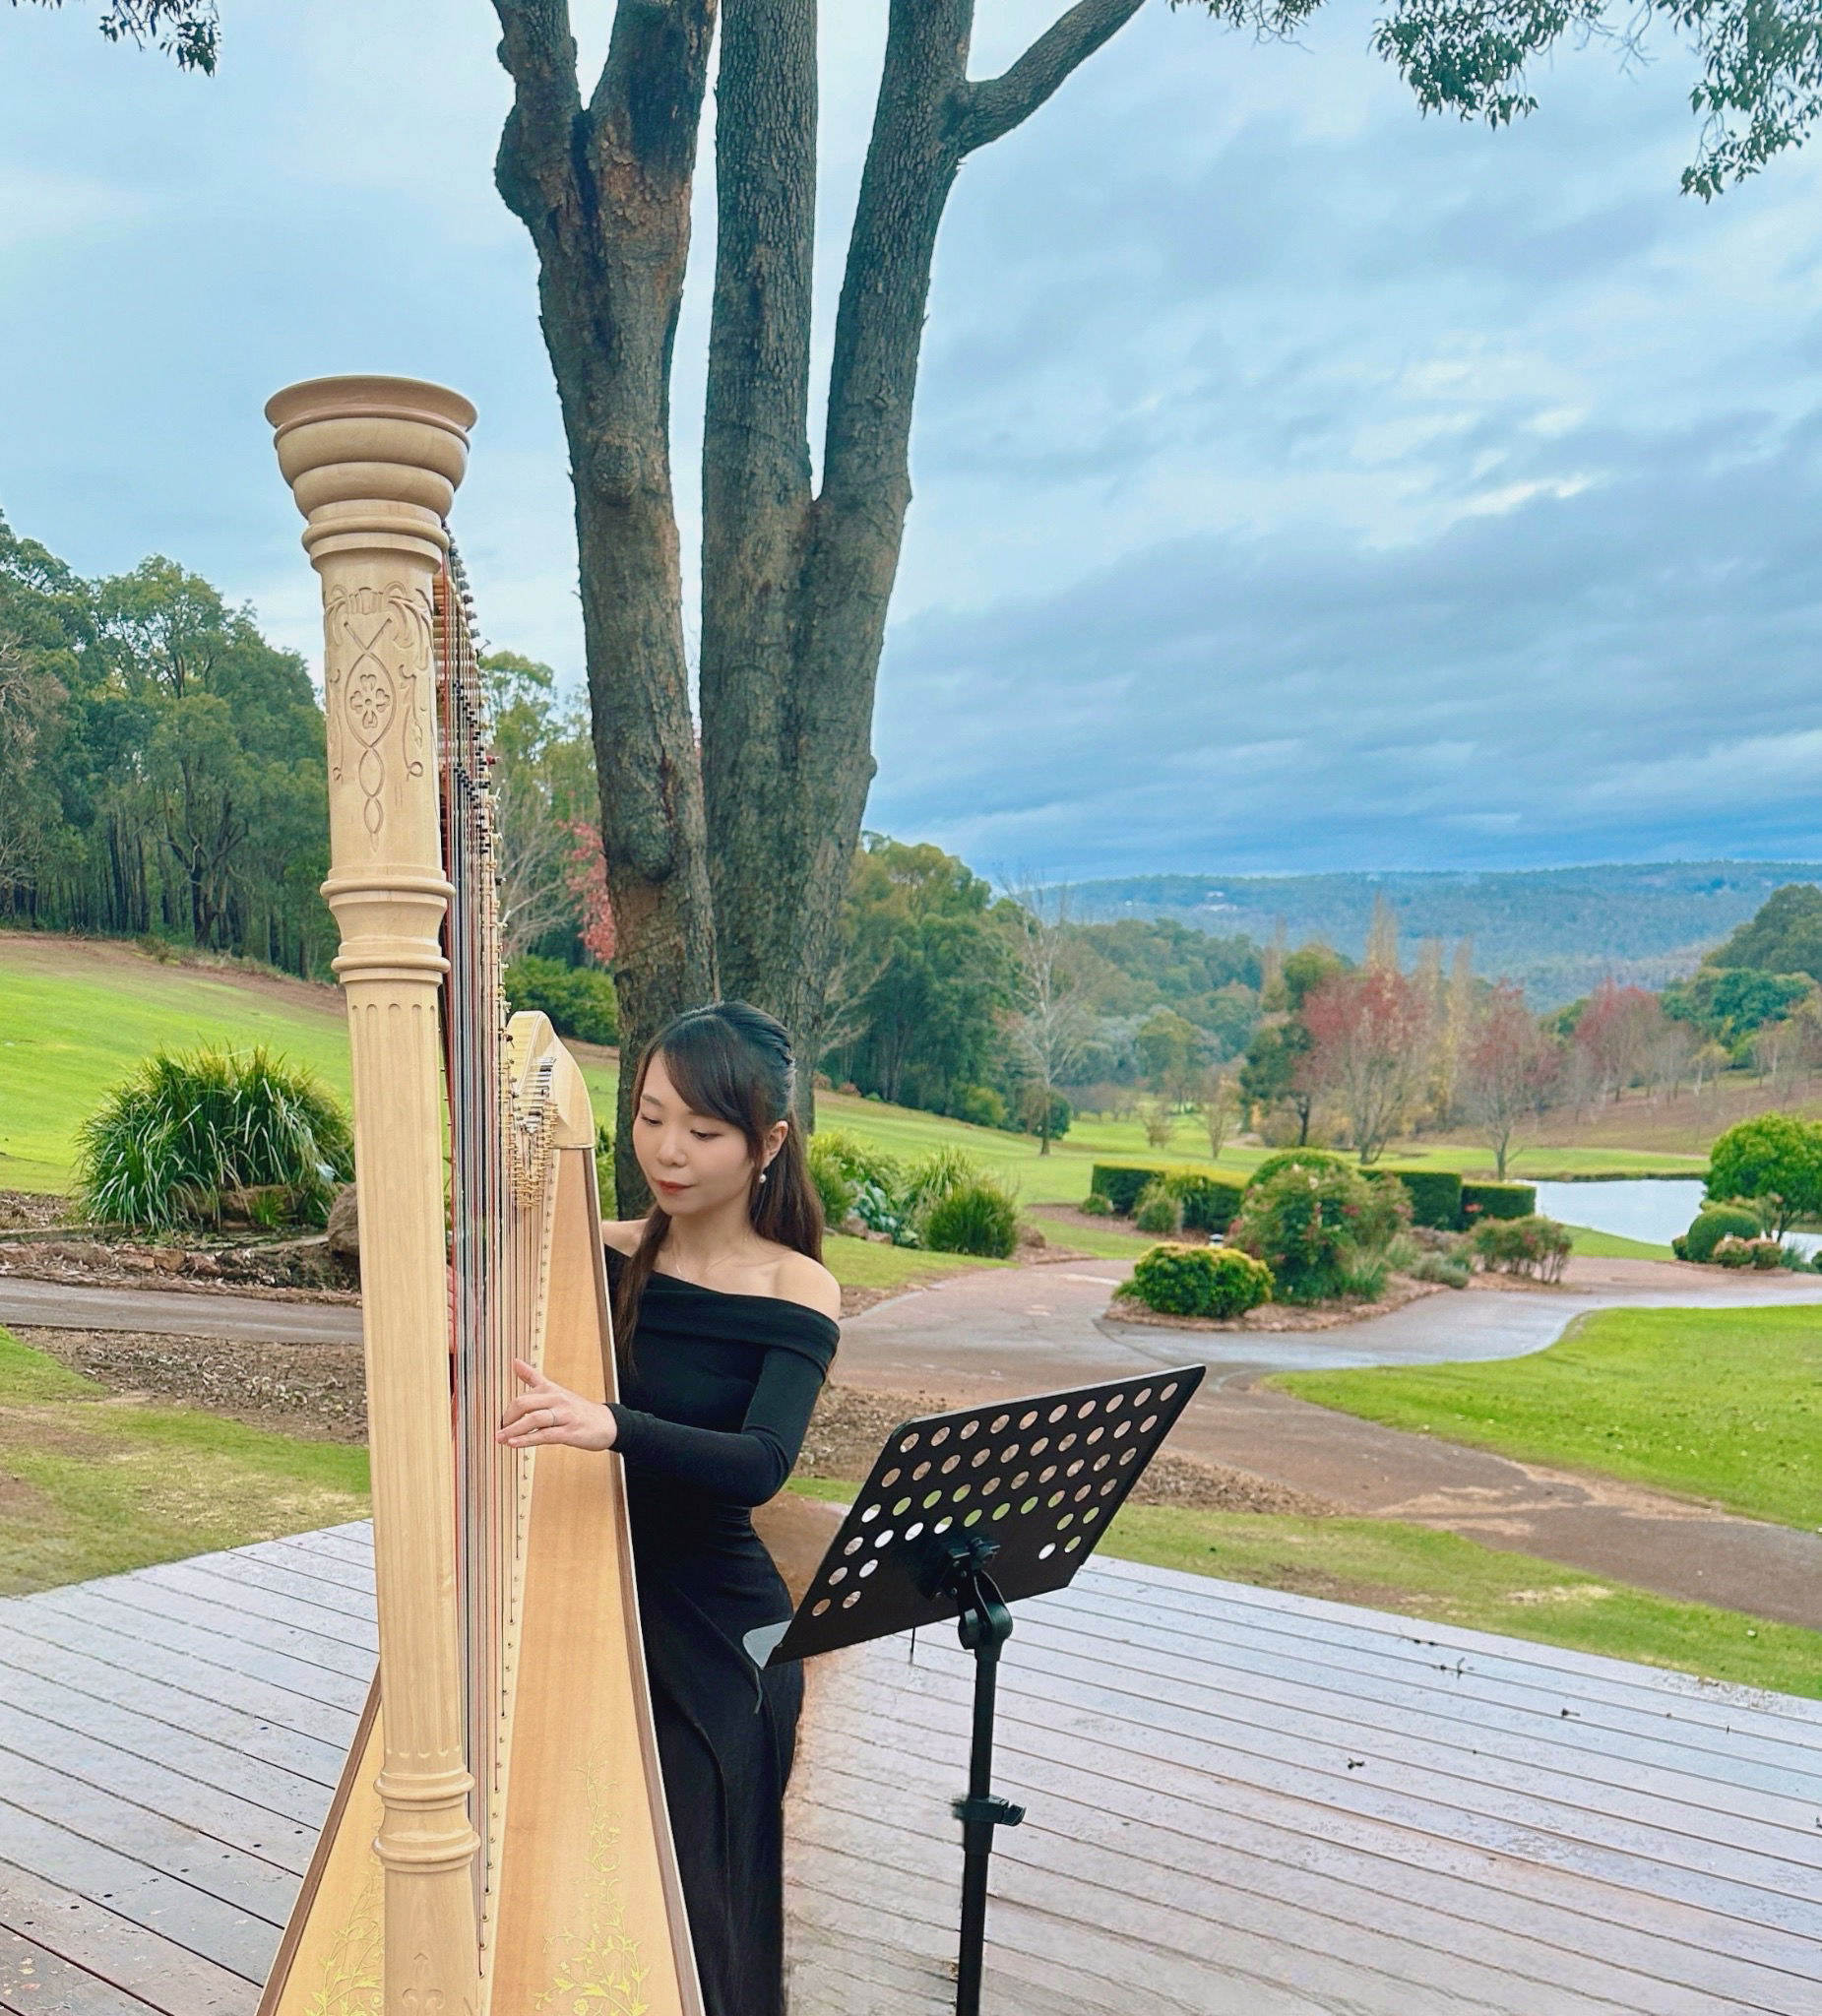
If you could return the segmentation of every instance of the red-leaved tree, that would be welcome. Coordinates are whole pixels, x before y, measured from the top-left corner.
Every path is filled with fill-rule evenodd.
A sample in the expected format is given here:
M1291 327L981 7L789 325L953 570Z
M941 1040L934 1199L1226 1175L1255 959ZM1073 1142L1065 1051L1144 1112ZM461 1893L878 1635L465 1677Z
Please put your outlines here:
M1621 986L1608 978L1596 990L1576 1023L1573 1040L1602 1098L1618 1099L1625 1089L1647 1074L1665 1033L1665 1018L1659 996L1635 985Z
M1494 1155L1496 1177L1503 1181L1519 1131L1547 1105L1561 1075L1562 1046L1544 1033L1527 1007L1521 988L1503 981L1488 996L1473 1024L1459 1063L1458 1102Z
M1363 1166L1375 1161L1420 1100L1429 1079L1435 1035L1433 1002L1429 990L1393 967L1374 966L1334 976L1306 995L1300 1015L1310 1037L1310 1048L1298 1067L1304 1088L1339 1104L1348 1119L1353 1144Z

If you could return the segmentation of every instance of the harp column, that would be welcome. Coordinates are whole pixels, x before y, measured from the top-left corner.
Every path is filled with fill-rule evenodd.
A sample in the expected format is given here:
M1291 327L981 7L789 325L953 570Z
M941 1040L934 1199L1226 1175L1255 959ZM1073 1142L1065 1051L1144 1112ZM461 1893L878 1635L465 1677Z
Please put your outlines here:
M349 1021L378 1595L384 1762L378 1782L384 1812L374 1851L384 1869L385 2009L389 2016L471 2016L479 2000L469 1772L464 1751L457 1609L438 985L447 967L438 940L449 895L440 845L431 586L449 545L443 523L465 470L473 407L453 391L384 376L312 380L278 393L267 405L282 470L307 522L302 541L321 579L325 617L325 704L331 822L331 873L323 889L341 930L335 969L345 989Z

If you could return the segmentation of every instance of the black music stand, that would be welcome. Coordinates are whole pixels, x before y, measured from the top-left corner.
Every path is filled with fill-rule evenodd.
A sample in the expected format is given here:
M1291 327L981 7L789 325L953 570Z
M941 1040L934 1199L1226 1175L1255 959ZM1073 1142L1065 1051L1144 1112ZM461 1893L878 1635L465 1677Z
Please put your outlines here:
M993 1795L990 1787L997 1668L1001 1648L1014 1626L1008 1604L1067 1586L1202 1381L1206 1368L1199 1364L1019 1400L970 1408L904 1423L890 1435L791 1619L746 1633L745 1646L760 1668L825 1653L916 1627L953 1620L975 1662L969 1790L952 1807L962 1824L965 1860L956 2008L959 2016L978 2016L989 1866L996 1826L1021 1823L1025 1810Z

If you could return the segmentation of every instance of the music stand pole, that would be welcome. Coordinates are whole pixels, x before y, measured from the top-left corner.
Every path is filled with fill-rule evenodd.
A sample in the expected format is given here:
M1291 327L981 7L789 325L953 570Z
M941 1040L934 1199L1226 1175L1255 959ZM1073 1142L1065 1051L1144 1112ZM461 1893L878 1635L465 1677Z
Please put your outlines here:
M995 1843L994 1828L1020 1824L1025 1809L992 1794L990 1789L998 1664L1001 1649L1013 1626L1012 1615L983 1565L998 1549L991 1542L973 1537L952 1546L948 1590L962 1607L957 1627L962 1645L974 1655L974 1679L968 1796L953 1802L952 1810L963 1825L964 1870L958 1966L957 2016L978 2016L983 1972L989 1861Z
M746 1632L743 1643L760 1669L951 1621L975 1662L968 1795L951 1805L963 1827L964 1874L956 2008L959 2016L978 2016L983 1974L989 1865L997 1827L1020 1824L1025 1810L991 1793L998 1659L1012 1628L1010 1603L1066 1588L1204 1378L1205 1366L1192 1364L1017 1400L976 1405L903 1423L888 1438L791 1618Z

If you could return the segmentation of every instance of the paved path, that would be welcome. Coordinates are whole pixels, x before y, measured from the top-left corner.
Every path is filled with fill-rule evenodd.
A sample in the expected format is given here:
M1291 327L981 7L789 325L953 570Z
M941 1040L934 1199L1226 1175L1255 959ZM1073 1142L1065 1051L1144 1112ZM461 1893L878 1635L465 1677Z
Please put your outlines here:
M969 1274L898 1296L846 1321L840 1364L845 1381L881 1390L938 1392L958 1402L1119 1375L1153 1365L1205 1361L1213 1373L1172 1437L1181 1452L1276 1480L1358 1513L1425 1524L1671 1596L1822 1629L1822 1536L1711 1513L1665 1493L1531 1465L1365 1422L1255 1385L1270 1370L1507 1358L1548 1348L1576 1316L1598 1307L1744 1307L1822 1302L1822 1277L1679 1275L1653 1263L1608 1263L1587 1271L1588 1285L1562 1293L1441 1292L1372 1321L1336 1330L1264 1333L1174 1332L1107 1319L1107 1295L1126 1269L1116 1261L1087 1261ZM0 1322L302 1343L358 1341L357 1309L175 1291L88 1288L0 1277Z
M0 1322L50 1328L128 1331L168 1335L226 1337L252 1343L360 1343L361 1310L347 1305L269 1300L260 1297L170 1290L78 1286L15 1277L0 1277Z
M1205 1361L1213 1374L1175 1430L1171 1445L1184 1453L1282 1482L1355 1512L1449 1529L1495 1547L1532 1554L1665 1594L1822 1629L1822 1536L1709 1512L1665 1493L1544 1468L1379 1426L1255 1385L1270 1370L1463 1361L1523 1355L1548 1347L1576 1316L1601 1307L1746 1307L1822 1302L1822 1279L1779 1275L1732 1281L1706 1274L1679 1279L1650 1262L1609 1266L1585 1288L1563 1293L1445 1292L1371 1321L1335 1330L1268 1333L1174 1332L1105 1318L1106 1296L1124 1269L1110 1260L967 1275L884 1302L846 1322L840 1363L845 1381L882 1389L938 1391L958 1401L1121 1375L1147 1366Z

